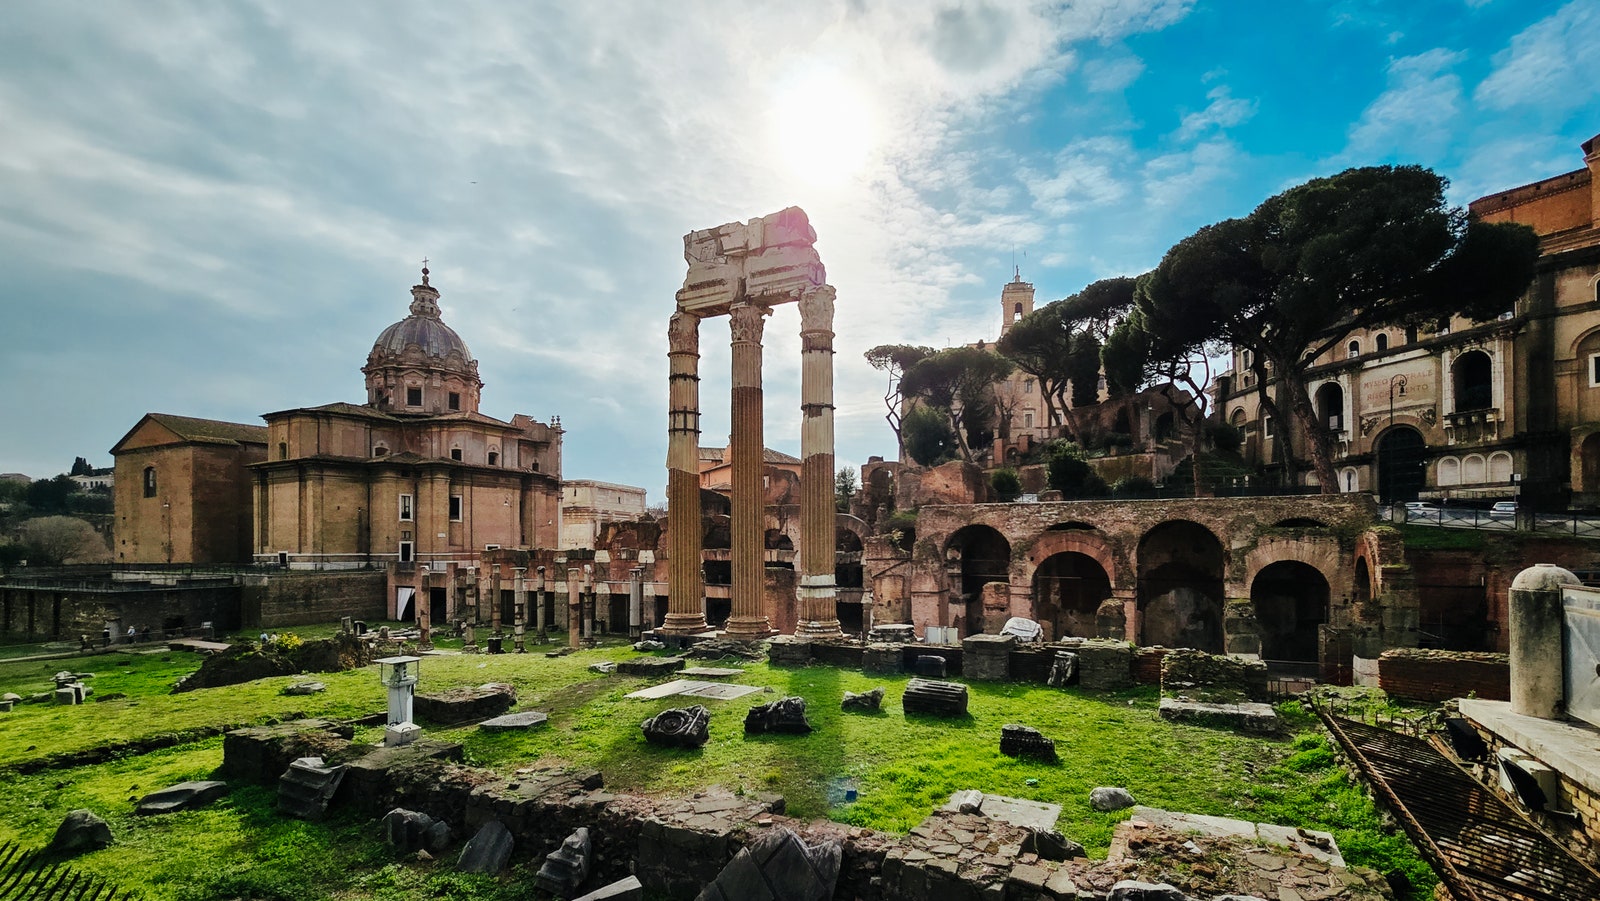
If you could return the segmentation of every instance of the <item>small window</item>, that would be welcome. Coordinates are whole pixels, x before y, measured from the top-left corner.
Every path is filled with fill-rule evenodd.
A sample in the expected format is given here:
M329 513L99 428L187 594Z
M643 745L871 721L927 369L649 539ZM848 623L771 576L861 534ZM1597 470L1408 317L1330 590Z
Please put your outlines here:
M398 545L398 558L400 563L409 563L413 561L414 557L414 544L410 541L401 541Z
M1600 387L1600 354L1594 354L1590 356L1589 365L1590 378L1589 383L1589 387Z
M155 467L151 466L144 469L144 496L148 498L157 496L157 476Z
M1033 379L1025 379L1023 385L1025 394L1029 394L1033 393Z
M399 494L399 521L412 521L414 518L413 499L413 495L409 494Z
M1034 412L1030 410L1024 412L1024 428L1032 428L1034 424Z
M278 447L278 460L287 460L287 446L286 442L279 442Z
M489 450L487 457L487 462L489 466L497 466L499 463L499 453L494 450Z
M1381 333L1375 337L1375 350L1379 353L1385 352L1388 348L1388 335Z
M451 495L449 499L449 519L452 521L462 521L463 517L463 497L460 495Z
M383 445L377 445L373 451L373 455L377 457L387 456L390 453L387 447Z
M1418 340L1418 328L1413 325L1411 326L1407 326L1405 330L1405 339L1407 344L1415 344Z
M451 459L458 462L463 460L463 452L461 448L451 448L450 455Z
M406 390L407 405L415 407L422 405L422 387L408 387Z
M461 398L459 392L448 392L448 406L450 410L459 410Z
M1264 434L1269 437L1272 437L1275 433L1275 424L1273 418L1269 416L1263 418L1263 424Z
M1360 354L1360 342L1357 340L1351 340L1347 346L1347 358L1357 358Z

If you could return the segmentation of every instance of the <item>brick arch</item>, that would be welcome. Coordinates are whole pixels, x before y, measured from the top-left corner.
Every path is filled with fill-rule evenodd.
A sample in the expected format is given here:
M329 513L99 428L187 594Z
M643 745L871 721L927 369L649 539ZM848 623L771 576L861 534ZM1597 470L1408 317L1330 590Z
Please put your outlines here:
M1239 584L1246 596L1260 572L1273 563L1289 561L1302 563L1318 571L1336 593L1342 588L1348 590L1351 586L1351 579L1344 571L1345 567L1336 565L1344 554L1339 548L1337 538L1330 535L1324 538L1276 538L1260 542L1245 555L1243 570L1244 577ZM1347 562L1353 573L1354 559Z
M1079 530L1047 531L1038 534L1023 556L1013 558L1012 584L1031 587L1037 570L1047 559L1059 553L1071 552L1082 554L1096 561L1104 571L1113 589L1124 587L1129 584L1130 576L1124 565L1119 567L1110 537L1101 532Z
M854 515L843 513L836 513L835 520L835 531L843 530L851 532L861 541L864 547L873 534L867 523Z

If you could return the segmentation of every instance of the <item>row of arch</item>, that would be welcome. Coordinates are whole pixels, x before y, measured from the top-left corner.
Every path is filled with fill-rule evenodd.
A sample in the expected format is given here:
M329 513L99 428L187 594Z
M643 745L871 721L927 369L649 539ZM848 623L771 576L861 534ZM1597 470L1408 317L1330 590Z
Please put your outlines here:
M1133 578L1139 621L1140 644L1195 648L1217 654L1225 651L1224 621L1226 553L1220 540L1206 527L1188 520L1172 520L1149 529L1139 541ZM1051 638L1097 636L1103 603L1113 598L1114 561L1104 535L1087 523L1068 522L1052 526L1030 546L1032 613ZM1250 579L1249 590L1261 639L1261 654L1268 660L1311 661L1318 660L1318 627L1328 621L1331 592L1328 579L1318 568L1302 560L1280 559L1261 566ZM975 523L954 531L945 544L945 559L970 633L982 621L981 594L985 583L1011 581L1013 560L1009 541L994 527ZM1281 524L1322 525L1308 521Z

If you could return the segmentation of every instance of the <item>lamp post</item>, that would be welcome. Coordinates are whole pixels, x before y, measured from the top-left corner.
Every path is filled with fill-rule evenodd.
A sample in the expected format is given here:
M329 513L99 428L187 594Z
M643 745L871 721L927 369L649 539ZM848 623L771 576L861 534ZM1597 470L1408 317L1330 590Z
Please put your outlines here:
M412 656L396 656L378 660L380 667L380 681L388 690L388 705L384 744L391 747L408 744L420 736L421 730L412 720L415 687L417 683L420 658Z
M1389 421L1391 425L1394 414L1394 400L1397 384L1400 390L1400 394L1404 396L1407 383L1407 376L1403 373L1398 373L1390 377L1389 382Z

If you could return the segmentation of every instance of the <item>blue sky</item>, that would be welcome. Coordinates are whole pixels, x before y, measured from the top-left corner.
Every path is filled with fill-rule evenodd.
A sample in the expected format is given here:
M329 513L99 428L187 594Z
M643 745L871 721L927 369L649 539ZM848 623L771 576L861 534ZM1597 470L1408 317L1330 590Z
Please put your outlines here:
M1043 304L1103 277L1147 271L1175 240L1302 180L1356 165L1416 161L1447 175L1456 202L1581 167L1580 142L1600 132L1600 86L1587 63L1600 47L1600 0L1286 3L1092 0L1080 3L745 2L567 3L58 2L17 0L0 28L0 300L6 325L0 343L0 470L49 477L81 455L108 466L110 446L149 410L254 423L263 412L364 397L359 369L380 330L404 316L421 258L430 257L445 316L480 360L486 414L563 418L567 476L644 485L658 502L665 479L666 322L683 277L683 233L800 204L810 214L837 298L838 458L853 465L894 450L882 409L883 378L860 355L878 342L961 343L997 335L1000 291L1016 258ZM766 370L767 444L798 452L798 315L790 306L768 320ZM723 444L728 428L726 325L702 327L703 444Z

